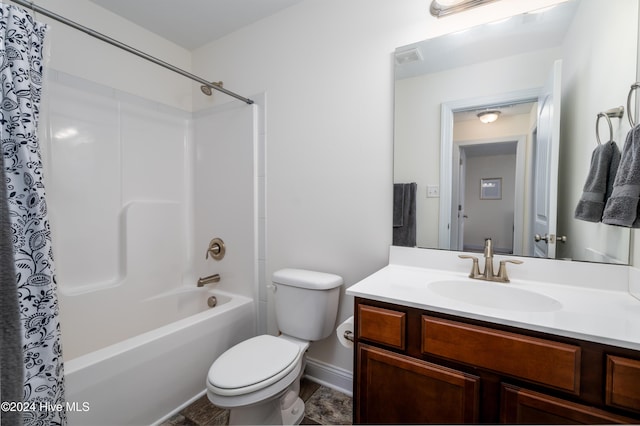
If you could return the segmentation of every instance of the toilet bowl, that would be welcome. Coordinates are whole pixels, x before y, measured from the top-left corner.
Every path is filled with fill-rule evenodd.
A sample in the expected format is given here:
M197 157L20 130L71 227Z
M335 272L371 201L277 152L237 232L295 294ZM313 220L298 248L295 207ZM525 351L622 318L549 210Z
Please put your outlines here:
M260 424L299 424L304 414L304 403L298 401L299 381L304 370L304 354L310 343L285 336L276 337L269 335L261 335L240 343L226 352L212 365L207 378L208 397L213 404L219 407L231 409L230 424L256 424L254 419L260 418Z
M299 383L305 368L305 353L312 341L323 339L332 333L337 313L339 289L343 282L341 277L331 274L295 269L286 269L275 272L273 277L276 319L282 334L278 337L270 335L260 335L235 345L220 356L211 366L206 381L208 398L216 406L230 409L229 424L299 424L304 416L304 403L299 397Z

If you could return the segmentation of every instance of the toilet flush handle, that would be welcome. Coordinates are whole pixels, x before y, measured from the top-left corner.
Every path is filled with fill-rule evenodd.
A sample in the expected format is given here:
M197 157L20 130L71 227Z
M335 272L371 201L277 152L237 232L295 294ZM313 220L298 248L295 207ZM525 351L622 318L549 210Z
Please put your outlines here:
M267 284L266 287L267 289L271 290L275 293L277 290L277 286L274 284Z

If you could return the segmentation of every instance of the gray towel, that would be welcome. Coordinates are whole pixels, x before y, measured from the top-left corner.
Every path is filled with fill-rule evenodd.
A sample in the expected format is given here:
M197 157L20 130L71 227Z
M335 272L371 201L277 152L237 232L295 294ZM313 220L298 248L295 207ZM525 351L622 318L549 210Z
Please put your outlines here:
M588 175L584 186L582 195L576 207L574 217L577 219L592 222L600 222L602 219L605 203L612 194L614 181L621 157L620 152L614 140L595 147L591 157L591 163Z
M393 227L403 227L404 197L404 184L394 184L393 201Z
M628 134L623 149L619 167L615 178L613 191L610 198L607 200L603 215L602 222L606 224L637 228L640 227L640 220L638 220L638 213L640 194L640 125L631 129Z
M11 224L7 199L7 194L3 156L0 154L0 176L3 183L0 187L0 385L0 400L4 402L13 401L22 401L24 390L24 366L23 349L16 275L14 259ZM0 423L10 425L22 425L22 411L0 411Z
M416 247L416 195L417 183L408 183L406 184L397 184L402 186L402 226L393 227L393 237L392 244L396 246ZM395 185L394 187L394 195L395 193Z

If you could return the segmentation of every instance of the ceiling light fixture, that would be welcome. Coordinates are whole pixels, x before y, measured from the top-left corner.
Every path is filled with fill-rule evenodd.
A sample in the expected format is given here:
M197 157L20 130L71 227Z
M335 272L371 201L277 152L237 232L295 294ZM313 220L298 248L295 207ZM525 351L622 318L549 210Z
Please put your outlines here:
M477 116L480 120L482 123L487 124L495 122L498 118L500 116L501 112L497 110L492 110L488 111L484 111L477 114Z
M433 0L430 7L430 13L434 16L439 18L448 15L464 11L496 0Z

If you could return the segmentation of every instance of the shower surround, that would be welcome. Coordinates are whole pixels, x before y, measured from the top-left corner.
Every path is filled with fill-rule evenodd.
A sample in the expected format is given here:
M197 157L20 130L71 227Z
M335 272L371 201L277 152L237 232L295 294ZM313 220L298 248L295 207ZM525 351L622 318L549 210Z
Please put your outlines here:
M41 130L60 302L63 351L68 382L67 400L92 409L69 413L70 424L94 424L133 421L156 422L203 392L207 369L217 355L234 343L256 333L256 316L266 304L258 303L259 270L264 270L259 248L264 246L263 215L264 192L263 159L257 153L265 138L258 125L263 107L234 101L192 114L63 73L50 69L45 84ZM222 277L216 288L228 302L207 312L205 288L195 292L197 278L215 273ZM209 242L214 236L224 239L228 252L223 260L204 259ZM183 354L184 374L165 374L173 368L176 353ZM128 409L116 401L123 396L135 396L136 406ZM129 368L135 360L152 360L152 368ZM162 376L172 376L170 386L165 389L158 382ZM204 316L224 315L207 324ZM203 348L197 343L202 339L214 342ZM153 382L154 393L144 391Z

